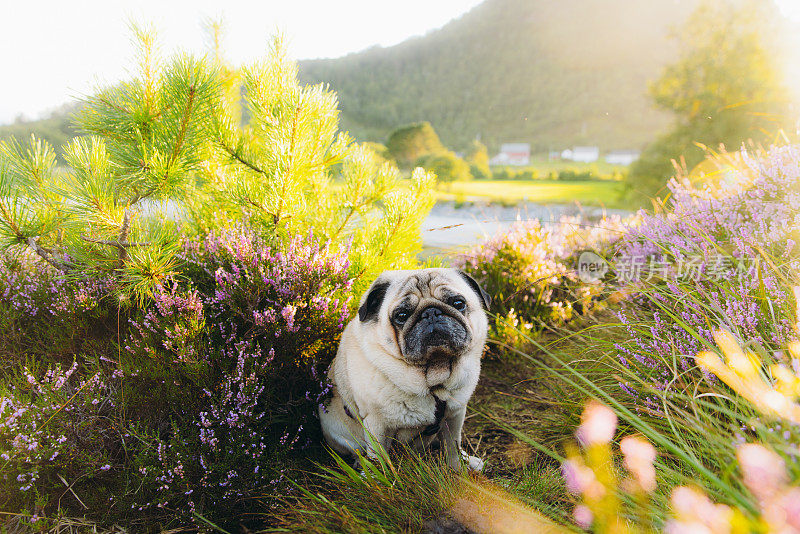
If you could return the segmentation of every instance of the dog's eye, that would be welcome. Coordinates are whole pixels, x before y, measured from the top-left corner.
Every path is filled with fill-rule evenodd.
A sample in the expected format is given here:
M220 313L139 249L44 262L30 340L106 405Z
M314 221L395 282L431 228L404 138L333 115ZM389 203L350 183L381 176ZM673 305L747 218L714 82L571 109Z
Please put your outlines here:
M466 302L461 298L456 298L452 300L451 305L455 308L460 311L463 311L466 307Z
M404 310L400 310L396 312L395 312L393 317L395 323L401 325L406 322L410 315L409 311Z

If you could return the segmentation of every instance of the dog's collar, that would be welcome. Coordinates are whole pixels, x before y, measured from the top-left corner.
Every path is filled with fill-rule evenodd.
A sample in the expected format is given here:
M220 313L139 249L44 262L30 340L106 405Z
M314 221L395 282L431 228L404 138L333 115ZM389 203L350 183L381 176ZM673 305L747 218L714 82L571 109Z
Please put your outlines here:
M434 435L439 432L441 423L445 414L447 403L431 392L431 394L434 398L436 403L435 410L435 422L427 427L422 431L422 435L427 437ZM347 416L354 420L357 420L350 410L347 405L343 403L344 410Z
M431 393L434 398L436 403L435 410L435 422L427 427L422 431L422 435L427 437L434 435L439 432L442 419L443 419L447 404L447 403L439 398L435 394Z

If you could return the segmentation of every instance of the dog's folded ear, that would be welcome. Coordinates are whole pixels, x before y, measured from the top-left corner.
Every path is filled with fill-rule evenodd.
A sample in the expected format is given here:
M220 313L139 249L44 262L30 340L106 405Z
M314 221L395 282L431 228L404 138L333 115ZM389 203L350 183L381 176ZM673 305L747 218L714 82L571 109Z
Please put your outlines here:
M465 272L461 270L458 270L459 275L467 282L470 287L474 290L481 300L483 305L486 310L489 310L491 302L491 297L478 283L475 279Z
M376 280L371 287L367 296L364 302L360 307L358 313L360 321L364 322L370 320L376 320L387 290L389 286L389 282L381 282Z

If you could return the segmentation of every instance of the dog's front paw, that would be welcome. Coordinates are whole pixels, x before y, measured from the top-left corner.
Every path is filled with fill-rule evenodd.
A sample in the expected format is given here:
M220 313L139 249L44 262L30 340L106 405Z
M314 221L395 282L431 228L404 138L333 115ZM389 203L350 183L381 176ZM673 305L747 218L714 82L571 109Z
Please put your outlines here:
M469 455L463 451L461 453L464 460L469 470L475 472L481 472L484 466L484 462L481 458L474 456Z
M484 461L479 457L468 455L465 451L460 450L458 455L453 455L448 458L448 465L455 470L460 472L464 467L473 472L482 472L484 465Z

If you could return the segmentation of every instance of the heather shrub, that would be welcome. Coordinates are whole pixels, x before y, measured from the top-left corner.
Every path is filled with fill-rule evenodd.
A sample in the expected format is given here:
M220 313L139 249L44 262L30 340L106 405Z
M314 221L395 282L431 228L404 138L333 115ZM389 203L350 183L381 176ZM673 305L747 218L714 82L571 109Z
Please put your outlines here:
M181 256L196 289L180 298L170 289L140 323L135 323L134 333L140 332L143 324L167 336L137 336L150 346L145 350L180 365L193 364L197 359L206 369L200 382L186 385L185 391L198 396L198 412L188 414L184 421L175 420L142 459L141 473L150 486L157 485L157 495L147 497L140 506L160 506L175 510L188 520L195 511L221 524L238 524L238 515L261 506L255 498L275 493L286 482L282 476L290 456L319 440L315 412L328 390L325 375L336 349L337 340L349 312L351 282L346 252L332 253L312 237L290 239L286 245L270 245L248 228L236 227L209 234L204 240L187 242ZM183 350L175 352L172 332L195 339L187 325L201 325L196 306L201 302L206 327L199 343L182 343ZM178 329L174 317L182 312L188 319L180 319Z
M124 438L130 436L114 424L119 380L97 366L82 361L84 367L91 366L95 373L79 372L79 361L75 362L67 368L59 364L25 367L14 372L0 387L0 507L5 511L17 511L29 515L30 522L61 508L75 510L88 507L99 513L114 502L114 494L122 490L116 471L121 466Z
M60 513L85 515L100 522L147 520L182 526L195 521L197 512L221 525L239 526L242 515L254 511L288 485L283 472L312 443L320 442L315 414L327 391L326 373L350 308L352 282L346 250L335 252L312 235L271 242L246 226L235 226L185 243L177 259L183 275L153 289L152 298L141 305L113 291L113 283L103 284L67 277L45 264L28 260L6 270L1 305L18 314L4 325L23 327L26 344L34 321L62 329L71 325L91 325L85 314L95 312L102 330L95 334L97 343L42 349L35 360L16 353L3 360L5 378L0 386L0 475L2 508L51 518ZM1 335L14 335L10 328Z
M32 521L59 508L78 510L88 506L100 511L107 507L110 495L120 489L110 470L116 463L122 449L124 426L115 424L120 374L115 374L116 360L111 360L116 321L126 322L127 314L112 296L117 282L109 277L71 278L40 258L24 252L0 257L0 425L0 510L26 512Z
M613 346L595 332L588 334L592 344L605 343L610 351L606 358L595 362L570 360L564 353L539 345L544 354L527 357L536 362L545 361L555 380L563 382L574 393L595 399L585 410L576 434L580 448L567 443L565 458L556 450L547 451L550 457L561 462L567 487L574 496L574 520L581 528L595 532L648 532L652 530L682 533L701 532L793 532L800 525L797 504L800 473L796 449L800 440L800 381L798 377L800 345L796 340L777 350L767 350L747 338L741 339L713 325L713 344L690 360L685 373L697 376L690 388L672 388L657 395L657 406L642 406L617 389L610 378L625 377L643 391L652 391L656 388L636 366L615 365ZM797 306L800 289L795 289L795 298L786 302L794 311L777 319L792 321L798 333L800 310ZM618 444L622 455L613 454L613 445ZM523 438L528 443L536 445L534 438Z
M202 296L198 291L171 281L166 286L158 286L153 290L152 298L144 308L134 310L124 327L126 332L118 357L121 370L127 377L124 390L124 404L131 417L147 428L164 429L176 414L191 416L201 408L200 389L214 385L213 359L209 357L208 325Z
M457 265L476 278L493 297L492 311L497 315L495 333L506 340L514 337L511 332L520 328L533 333L546 327L562 325L576 314L585 313L597 306L604 293L603 283L583 283L576 270L577 255L583 250L596 250L601 252L618 239L623 226L619 218L610 218L590 224L576 218L564 218L556 225L543 225L537 221L518 222L507 231L491 238L457 260Z
M203 303L197 290L182 290L174 280L168 287L158 286L154 292L151 306L144 311L140 319L131 321L129 344L125 347L127 351L148 356L154 359L164 358L169 361L186 364L200 362L203 349L202 340L205 324Z
M670 186L674 196L666 212L641 215L641 224L632 228L620 243L616 269L619 275L633 282L634 295L622 304L619 316L628 329L630 339L618 345L621 361L649 378L656 390L691 388L702 376L696 372L688 372L695 354L713 345L713 329L720 325L761 351L775 350L796 337L789 321L791 287L800 266L796 241L800 224L797 208L800 203L800 188L798 184L800 154L796 147L782 147L761 155L718 156L717 182L711 186L693 185L686 179L674 180ZM657 409L658 395L649 394L644 400L651 409Z
M13 255L0 255L0 367L9 367L14 364L20 364L26 356L43 357L47 361L55 360L64 363L71 363L73 354L81 350L104 344L109 324L115 320L118 310L114 309L113 300L107 298L116 286L116 281L107 277L71 279L44 261L27 252Z
M620 443L629 478L616 487L623 471L611 468L611 417L585 424L585 432L600 430L606 437L600 448L579 432L583 454L570 450L567 483L580 499L574 515L580 525L601 532L612 532L623 518L636 520L623 526L629 530L667 527L672 532L794 531L797 511L796 502L798 480L797 445L800 440L800 412L798 408L798 291L795 286L798 263L793 241L797 226L797 149L783 146L762 154L719 155L713 180L691 184L684 180L672 182L674 201L659 214L642 213L617 246L615 270L629 298L620 302L620 325L606 325L607 335L592 333L587 336L608 353L604 359L577 365L546 349L554 379L562 380L570 389L605 402L624 422L624 432L637 431L653 444L656 450L623 439Z

